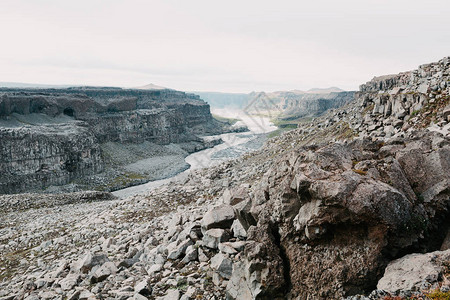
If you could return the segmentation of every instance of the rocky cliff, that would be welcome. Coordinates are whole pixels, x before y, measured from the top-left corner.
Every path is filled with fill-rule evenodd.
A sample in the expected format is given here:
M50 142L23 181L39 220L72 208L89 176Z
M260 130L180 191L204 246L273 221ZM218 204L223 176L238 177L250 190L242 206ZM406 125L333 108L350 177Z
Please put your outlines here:
M416 70L405 72L395 75L376 77L372 80L360 86L360 91L356 96L359 103L364 109L362 112L363 121L357 131L373 136L392 136L413 126L428 127L432 122L439 127L444 126L448 120L449 112L448 103L450 95L450 59L447 57L435 63L422 65Z
M267 93L263 92L259 93L251 93L251 99L245 109L251 113L266 113L268 112L276 115L278 119L286 120L303 118L308 117L316 117L321 115L329 109L338 108L350 102L354 99L355 92L340 92L318 93L311 93L283 91L284 92L279 92Z
M69 88L67 89L6 89L0 90L0 144L1 158L0 163L3 172L0 182L0 193L14 193L45 188L52 185L62 185L100 173L106 168L105 155L110 156L101 145L107 143L130 144L141 144L145 142L160 145L167 145L173 143L181 144L189 153L209 146L198 136L222 133L226 127L212 119L208 105L195 95L171 90L146 91L140 90L124 90L116 88ZM140 182L145 181L145 175L135 179Z
M0 150L1 154L0 167L2 174L0 181L0 193L14 193L37 189L42 189L51 185L63 185L76 179L102 172L104 168L100 146L96 138L88 128L79 125L67 124L59 124L51 126L31 126L15 128L0 128Z
M309 92L296 91L262 92L253 92L249 94L245 94L198 92L199 95L209 103L214 108L221 108L242 109L251 114L269 114L274 115L281 119L294 119L318 116L322 114L327 110L340 107L354 99L355 92L335 91L331 89L324 90L316 89Z

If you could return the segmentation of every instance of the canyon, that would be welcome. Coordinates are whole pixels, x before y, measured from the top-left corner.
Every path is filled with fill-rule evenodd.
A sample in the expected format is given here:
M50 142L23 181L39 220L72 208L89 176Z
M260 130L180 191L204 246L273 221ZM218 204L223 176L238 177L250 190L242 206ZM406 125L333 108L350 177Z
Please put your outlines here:
M294 129L267 140L262 148L209 168L195 170L186 177L133 196L117 199L109 192L86 192L55 195L35 194L1 195L0 236L0 291L1 299L49 299L60 297L71 299L335 299L356 300L430 298L450 295L450 249L450 56L439 61L419 66L416 70L374 78L361 86L350 101L321 113L310 115Z
M337 88L329 88L327 89L312 89L306 92L297 90L289 91L263 92L253 92L248 94L238 93L234 93L195 92L198 94L210 104L212 108L216 108L241 109L249 114L260 115L262 114L282 120L298 119L308 117L318 117L329 109L338 108L353 100L355 92L351 91L344 91Z

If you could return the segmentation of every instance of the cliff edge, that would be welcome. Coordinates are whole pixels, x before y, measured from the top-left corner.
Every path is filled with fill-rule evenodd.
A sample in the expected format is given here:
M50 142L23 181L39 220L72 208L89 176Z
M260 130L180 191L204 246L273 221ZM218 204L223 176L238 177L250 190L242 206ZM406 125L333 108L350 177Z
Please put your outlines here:
M111 190L170 176L187 168L184 158L187 154L214 145L221 141L206 141L200 136L217 134L232 130L227 126L213 119L207 104L195 95L172 90L125 90L117 88L86 88L49 89L0 89L0 165L3 172L0 182L0 193L14 193L44 189L53 186L76 184L78 188L91 189ZM123 163L131 164L159 155L161 163L145 174L140 171L120 168ZM117 153L122 153L122 157L117 157Z

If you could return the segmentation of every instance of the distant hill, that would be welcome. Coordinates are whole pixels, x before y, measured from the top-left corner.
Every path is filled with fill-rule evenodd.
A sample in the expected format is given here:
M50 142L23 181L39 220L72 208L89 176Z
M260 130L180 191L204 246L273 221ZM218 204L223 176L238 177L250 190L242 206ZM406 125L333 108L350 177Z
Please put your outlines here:
M134 87L133 89L137 89L152 90L159 90L170 89L168 88L156 85L152 83L142 86L138 87Z
M306 93L315 94L328 94L334 92L343 92L345 91L337 87L330 87L328 88L313 88L307 91Z

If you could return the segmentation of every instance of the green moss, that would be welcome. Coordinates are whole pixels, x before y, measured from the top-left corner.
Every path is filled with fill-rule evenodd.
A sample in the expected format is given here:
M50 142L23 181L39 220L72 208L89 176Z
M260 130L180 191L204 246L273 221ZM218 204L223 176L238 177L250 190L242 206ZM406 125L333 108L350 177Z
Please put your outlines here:
M231 118L223 117L218 115L212 114L213 118L220 122L225 123L229 125L233 125L237 122L241 120L236 118Z
M340 140L344 140L349 139L351 140L358 135L346 122L339 122L335 127L337 131L336 132L336 138Z
M352 169L352 171L360 175L366 175L367 173L367 171L359 170L361 169Z
M442 292L438 289L432 292L433 293L426 294L427 297L434 300L450 300L450 292Z
M105 184L100 186L97 186L93 189L101 191L109 191L114 188L121 187L125 187L137 182L147 180L148 178L144 175L132 172L127 172L115 177Z
M286 120L275 118L270 121L275 125L275 126L284 128L287 127L293 128L297 128L298 124L300 121L300 119L290 120Z
M411 116L412 117L413 117L417 115L420 111L421 110L415 110L410 114Z
M0 258L0 265L4 266L6 269L2 271L0 271L0 282L4 280L7 280L11 278L16 275L20 264L20 261L31 253L31 249L23 249L19 250L3 254Z
M272 138L280 135L284 132L294 129L292 128L279 128L273 131L268 134L268 138Z

